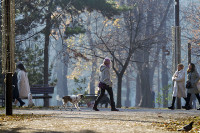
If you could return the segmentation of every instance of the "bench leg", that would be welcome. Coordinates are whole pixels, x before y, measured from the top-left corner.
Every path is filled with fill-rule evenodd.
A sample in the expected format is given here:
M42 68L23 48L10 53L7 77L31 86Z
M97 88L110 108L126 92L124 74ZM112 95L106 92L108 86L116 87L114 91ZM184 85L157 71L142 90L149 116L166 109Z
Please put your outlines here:
M49 107L49 98L44 98L44 107ZM48 94L44 94L44 96L48 96Z

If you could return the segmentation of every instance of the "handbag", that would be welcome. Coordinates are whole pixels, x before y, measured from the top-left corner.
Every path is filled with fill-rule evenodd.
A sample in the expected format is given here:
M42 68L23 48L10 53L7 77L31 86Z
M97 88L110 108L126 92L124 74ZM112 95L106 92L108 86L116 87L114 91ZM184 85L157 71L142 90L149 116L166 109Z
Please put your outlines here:
M191 88L191 83L192 82L188 81L186 83L186 88L189 89Z
M102 89L104 89L108 87L109 86L104 83L100 82L99 81L98 87Z
M192 88L191 82L189 81L187 81L186 84L186 88L188 89ZM189 75L189 80L191 80L191 75Z

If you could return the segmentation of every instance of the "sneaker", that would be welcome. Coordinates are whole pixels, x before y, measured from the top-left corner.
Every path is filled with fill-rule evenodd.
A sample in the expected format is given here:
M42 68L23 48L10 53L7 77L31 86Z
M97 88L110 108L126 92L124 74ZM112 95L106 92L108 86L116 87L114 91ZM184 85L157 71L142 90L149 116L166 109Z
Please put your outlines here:
M112 111L120 111L118 109L114 108L112 109L110 110Z
M173 110L175 109L174 106L170 106L170 107L167 108Z
M200 110L200 108L196 109L199 110Z
M93 107L94 112L95 111L99 111L100 110L95 107Z

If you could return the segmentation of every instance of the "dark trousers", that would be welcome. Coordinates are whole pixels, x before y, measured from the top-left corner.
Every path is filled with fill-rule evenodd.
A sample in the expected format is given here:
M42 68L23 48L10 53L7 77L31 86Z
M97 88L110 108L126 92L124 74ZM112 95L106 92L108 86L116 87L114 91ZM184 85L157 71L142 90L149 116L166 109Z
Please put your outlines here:
M112 87L107 86L103 88L101 88L100 93L100 94L95 101L94 108L97 108L97 106L100 100L101 100L105 93L105 91L106 89L110 97L110 104L112 109L116 108L115 107L115 102L114 101Z
M191 97L191 93L187 93L187 99L186 106L189 106L190 99ZM195 95L198 100L200 105L200 97L198 92L196 95L195 93Z

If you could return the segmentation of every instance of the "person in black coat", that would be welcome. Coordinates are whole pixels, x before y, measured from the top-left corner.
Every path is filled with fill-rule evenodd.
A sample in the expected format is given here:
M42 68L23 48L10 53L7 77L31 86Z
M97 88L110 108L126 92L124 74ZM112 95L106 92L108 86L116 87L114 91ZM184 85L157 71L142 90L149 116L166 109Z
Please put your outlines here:
M18 102L19 100L20 106L21 108L25 103L20 99L22 98L19 98L18 84L17 74L16 71L13 75L12 81L13 95L13 101L17 100Z

